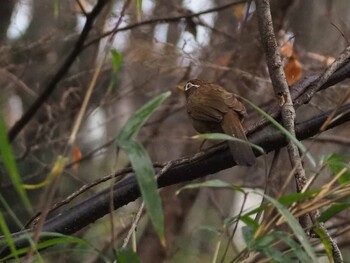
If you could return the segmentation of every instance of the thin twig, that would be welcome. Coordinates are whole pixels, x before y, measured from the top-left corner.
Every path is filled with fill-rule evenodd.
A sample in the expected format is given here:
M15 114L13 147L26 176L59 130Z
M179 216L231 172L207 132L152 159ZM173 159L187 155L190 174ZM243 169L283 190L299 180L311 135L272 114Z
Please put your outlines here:
M126 237L123 242L122 249L126 248L127 245L132 235L135 231L138 223L143 213L144 209L144 202L142 202L134 219Z
M127 26L116 29L113 29L104 33L96 38L87 43L84 47L85 48L93 44L110 35L111 34L122 31L126 31L135 28L151 24L168 23L173 22L177 22L180 20L184 19L188 19L202 15L210 13L217 12L224 10L232 6L237 5L243 3L244 3L248 0L243 0L239 1L235 1L221 6L219 6L212 8L196 13L188 13L181 15L170 17L163 17L151 19L132 24Z
M347 46L343 51L331 65L325 69L323 73L308 87L307 91L295 100L294 105L297 107L309 101L310 101L313 96L330 78L337 70L349 63L350 59L350 46Z
M80 0L75 0L79 7L81 11L85 16L86 18L88 15L88 14L85 9L83 5Z
M11 142L15 139L20 132L27 124L33 117L39 109L47 100L53 92L59 83L66 74L75 60L83 50L84 43L93 27L94 22L96 18L102 10L109 0L99 0L93 9L88 15L83 29L74 47L66 59L63 63L59 68L56 73L53 77L45 87L42 92L35 101L19 120L15 124L10 130L8 134L9 140Z
M158 179L158 187L160 188L186 181L194 180L230 167L235 165L229 152L226 144L220 144L213 148L207 149L206 152L201 152L187 158L183 158L169 162L166 169ZM109 189L106 189L86 199L76 205L52 218L46 222L43 230L49 232L55 232L68 235L74 233L110 212L108 205L110 196ZM269 152L285 146L285 138L274 128L270 126L262 130L258 130L250 136L251 142L259 145L264 148L265 152ZM118 183L114 189L115 209L119 208L138 198L140 194L135 177L130 177ZM296 128L298 139L302 140L315 135L324 122L332 111L326 113L322 113L312 118L297 125ZM337 126L350 120L350 103L341 107L339 111L344 112L343 116L327 128L332 128ZM26 236L31 230L27 230L12 234L16 237L15 244L18 249L28 247L28 240L20 237ZM11 252L7 246L2 246L0 249L0 258L7 256Z
M285 127L294 137L295 135L295 111L292 99L286 79L277 45L276 39L274 33L269 0L258 0L256 2L259 25L259 29L265 53L270 76L276 96L282 109L281 110L282 120ZM308 91L301 96L308 96L306 101L309 101L312 97L320 88L324 84L329 80L330 76L346 62L348 61L350 53L350 48L348 47L334 63L309 87ZM289 141L287 147L291 163L295 169L295 176L297 187L299 192L305 187L307 180L298 149L296 145ZM342 262L342 257L338 247L322 223L319 223L319 227L321 227L332 245L332 251L335 261ZM300 223L305 229L309 229L311 227L309 217L306 215L300 218ZM315 210L314 212L310 212L309 215L312 222L315 225L319 216L319 211Z
M279 102L281 109L283 123L285 128L295 137L295 129L294 125L296 116L291 95L282 64L281 58L277 46L277 42L274 33L271 14L269 0L262 0L257 2L256 0L259 25L259 30L265 53L268 67L275 94ZM290 141L287 147L291 162L293 167L296 167L295 176L299 192L304 186L306 181L307 181L297 146Z

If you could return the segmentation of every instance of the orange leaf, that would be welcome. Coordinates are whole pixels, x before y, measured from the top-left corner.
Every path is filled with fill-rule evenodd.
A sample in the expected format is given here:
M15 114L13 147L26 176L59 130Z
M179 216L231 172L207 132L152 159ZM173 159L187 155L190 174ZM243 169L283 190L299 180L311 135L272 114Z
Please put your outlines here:
M289 85L293 85L295 83L301 78L302 74L302 66L298 59L297 58L297 57L294 52L288 59L284 67L284 70L286 75L287 81Z
M292 56L293 54L293 45L291 41L286 41L280 49L280 55L284 57L288 57L288 58Z
M79 165L78 162L81 158L82 155L81 154L80 148L78 146L74 146L73 149L73 164L74 162L73 167L74 171L77 172L78 170Z
M236 5L235 5L233 9L233 12L236 18L238 19L242 19L244 15L245 9L245 3L240 4Z
M231 55L228 53L226 53L218 57L217 61L216 62L217 65L224 67L228 66L229 63L231 59Z

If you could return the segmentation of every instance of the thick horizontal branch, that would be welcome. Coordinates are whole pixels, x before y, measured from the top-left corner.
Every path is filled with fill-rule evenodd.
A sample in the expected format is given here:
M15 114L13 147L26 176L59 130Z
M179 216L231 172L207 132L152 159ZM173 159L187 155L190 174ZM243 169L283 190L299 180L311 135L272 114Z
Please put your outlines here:
M235 165L225 143L188 158L184 158L170 162L166 171L158 178L158 184L159 188L183 182L193 180L234 166ZM75 206L48 220L44 226L43 231L50 232L55 232L65 234L72 234L100 218L109 213L110 191L106 189ZM250 141L262 147L267 152L279 149L286 145L285 137L277 130L273 127L264 123L260 123L249 129L249 136ZM114 186L114 204L116 209L129 203L137 199L140 195L135 178L132 176ZM296 136L301 140L311 137L318 133L319 129L332 112L328 112L314 117L307 121L296 125ZM303 100L301 95L307 91L309 86L317 80L318 76L309 76L300 81L291 88L293 100L298 106L308 102L308 100ZM320 89L325 89L349 77L350 75L350 64L348 61L336 71L325 83ZM337 112L342 112L342 115L327 128L331 128L350 120L350 103L339 108ZM277 104L269 111L273 117L279 117L279 108ZM28 241L23 239L15 242L18 248L28 247ZM8 247L4 246L0 249L0 258L9 254ZM13 234L14 237L19 237L31 230Z
M182 182L189 181L209 175L237 165L234 162L226 144L223 143L215 147L187 158L183 158L170 162L168 167L158 179L158 184L159 188L164 187ZM47 221L43 227L43 231L48 232L53 232L70 235L74 233L97 220L110 212L110 189L105 189ZM250 141L262 147L266 153L284 147L287 143L286 137L272 125L265 126L265 128L254 133L249 137ZM115 209L119 208L137 199L140 195L135 177L132 176L118 183L114 187L113 196ZM320 128L327 119L334 111L321 114L296 125L296 135L299 140L306 139L318 134ZM346 104L338 109L338 118L328 126L328 129L335 127L350 120L350 104ZM16 242L16 248L22 248L28 246L27 240L22 239ZM9 254L9 248L4 246L0 252L0 258ZM20 237L29 231L15 233L13 237ZM256 156L261 155L257 151Z

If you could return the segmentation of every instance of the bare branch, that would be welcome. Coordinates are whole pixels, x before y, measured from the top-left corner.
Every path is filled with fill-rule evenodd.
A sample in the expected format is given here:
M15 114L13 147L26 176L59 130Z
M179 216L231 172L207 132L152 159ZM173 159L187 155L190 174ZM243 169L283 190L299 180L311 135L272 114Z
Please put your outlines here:
M85 48L93 44L110 35L110 34L114 34L121 31L126 31L135 28L147 25L153 24L166 23L177 22L183 19L187 19L191 18L210 13L217 12L224 10L232 6L237 5L243 3L244 3L248 0L239 0L241 1L236 1L220 6L219 6L212 8L196 13L188 13L181 15L170 17L163 17L151 19L132 24L127 26L116 29L111 30L106 32L94 39L87 43L84 47Z
M93 26L95 20L98 15L109 0L99 0L93 9L88 15L83 29L74 47L71 52L52 78L47 85L43 89L43 91L31 106L9 131L8 136L11 143L14 140L20 132L33 117L39 109L47 100L53 92L58 84L68 71L71 66L78 56L83 50L84 43L88 36Z

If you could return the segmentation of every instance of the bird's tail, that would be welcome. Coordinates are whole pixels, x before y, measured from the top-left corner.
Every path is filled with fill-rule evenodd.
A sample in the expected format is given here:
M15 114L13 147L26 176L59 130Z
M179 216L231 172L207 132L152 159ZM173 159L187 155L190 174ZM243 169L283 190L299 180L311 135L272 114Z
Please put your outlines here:
M234 160L238 165L251 166L256 163L256 158L250 145L246 143L233 141L228 141L229 148ZM239 139L247 141L247 139L240 121L238 114L232 111L225 114L221 124L224 133L230 135Z

